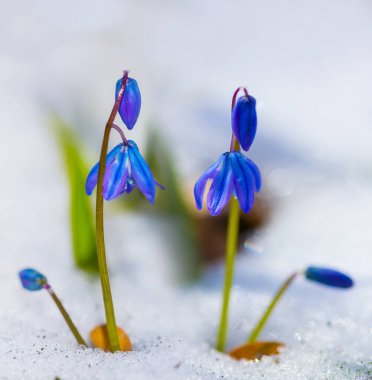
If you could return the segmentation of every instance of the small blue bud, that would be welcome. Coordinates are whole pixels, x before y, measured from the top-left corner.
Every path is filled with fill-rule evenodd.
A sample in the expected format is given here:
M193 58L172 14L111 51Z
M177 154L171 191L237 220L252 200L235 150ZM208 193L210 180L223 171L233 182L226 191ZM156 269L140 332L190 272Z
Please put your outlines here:
M241 96L237 101L232 111L231 119L232 121L232 128L233 132L242 148L247 152L254 140L257 128L256 101L252 96Z
M334 287L343 288L349 288L353 286L353 281L350 277L345 274L335 270L327 268L313 267L308 267L305 272L305 277L309 280L317 282L326 285Z
M33 269L29 268L23 270L19 272L19 276L23 287L28 290L33 291L41 290L47 283L47 281L46 277L39 272Z
M128 77L124 92L118 111L124 123L129 130L133 128L138 118L140 112L141 106L141 96L137 82L137 81ZM118 79L116 86L116 92L115 99L117 99L122 83L122 79Z

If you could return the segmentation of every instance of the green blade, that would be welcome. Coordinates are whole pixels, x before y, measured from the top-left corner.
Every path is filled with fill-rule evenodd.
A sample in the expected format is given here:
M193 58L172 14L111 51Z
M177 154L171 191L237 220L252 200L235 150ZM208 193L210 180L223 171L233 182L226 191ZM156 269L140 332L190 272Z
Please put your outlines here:
M67 123L58 116L53 116L52 121L53 129L55 133L65 165L67 177L70 188L70 220L74 262L79 269L91 272L98 272L98 267L96 249L96 243L94 217L92 206L88 197L85 191L85 185L86 177L89 171L83 155L83 150L79 141L79 137Z

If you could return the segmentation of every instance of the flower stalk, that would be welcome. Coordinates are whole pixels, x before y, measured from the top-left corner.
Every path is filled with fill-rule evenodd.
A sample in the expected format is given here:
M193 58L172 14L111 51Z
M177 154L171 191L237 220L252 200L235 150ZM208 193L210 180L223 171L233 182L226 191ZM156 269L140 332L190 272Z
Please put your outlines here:
M233 281L235 259L237 247L239 227L240 209L238 200L236 198L232 198L230 204L227 233L226 250L225 273L223 293L223 299L222 308L218 332L217 338L216 349L222 352L225 350L228 327L228 316L230 297L231 289Z
M217 336L216 349L222 352L225 350L228 328L228 321L231 287L232 287L236 254L237 250L240 216L240 208L238 200L234 197L231 199L228 220L226 247L225 270L222 307L218 332ZM241 149L234 133L232 133L230 148L230 152L237 151ZM241 88L239 87L234 93L232 101L232 111L236 103L237 96ZM247 89L244 90L248 97Z
M106 124L101 149L99 165L96 200L96 229L97 251L98 263L102 289L106 317L107 333L108 333L109 345L112 352L116 351L120 349L116 326L114 310L110 285L105 249L104 230L104 220L103 211L104 207L103 202L103 181L106 163L106 158L108 147L110 133L122 99L128 78L128 72L124 70L124 73L120 89L109 118Z
M275 295L271 302L262 316L252 331L246 343L252 343L256 342L258 337L266 324L267 321L276 305L286 291L299 274L299 272L295 272L287 278L281 286Z
M85 347L89 347L85 341L82 337L72 320L63 305L59 298L58 298L56 294L50 286L51 285L47 284L43 286L48 292L58 308L66 322L71 331L79 345L81 345Z

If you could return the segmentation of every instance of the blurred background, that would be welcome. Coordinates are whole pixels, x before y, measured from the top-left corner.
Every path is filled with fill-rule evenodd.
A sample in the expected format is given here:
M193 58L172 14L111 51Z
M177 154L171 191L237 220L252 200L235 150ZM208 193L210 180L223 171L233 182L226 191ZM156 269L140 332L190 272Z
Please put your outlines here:
M371 100L372 96L371 7L370 1L325 1L300 2L199 1L177 2L119 1L91 2L79 0L61 2L37 1L1 2L1 114L2 230L2 239L14 259L23 256L25 241L41 244L46 235L53 234L53 223L58 223L55 239L66 241L68 222L69 189L61 151L51 126L57 118L74 133L71 138L85 163L81 176L97 160L104 126L113 103L115 84L123 69L128 69L140 85L143 103L140 117L135 129L128 135L139 143L142 151L151 155L159 181L167 182L169 174L178 192L172 203L155 209L155 213L165 207L168 214L187 213L202 224L187 233L196 234L207 262L223 253L223 236L214 247L203 240L203 235L223 233L225 225L222 218L222 228L204 214L194 211L192 190L195 179L228 147L230 136L230 104L233 91L240 85L245 85L256 98L259 122L256 141L248 155L260 166L264 180L263 191L244 228L253 236L258 227L269 228L268 221L285 218L277 209L285 204L298 203L286 240L297 237L295 227L308 231L303 241L319 239L314 231L318 229L327 247L334 247L334 240L346 239L340 246L345 251L337 253L340 263L347 267L352 264L348 251L356 246L363 261L369 252L371 240L360 231L370 221L371 201ZM345 203L334 199L336 193L346 197L351 209L361 207L358 217L340 209ZM329 193L329 202L313 195L325 187ZM343 223L346 235L337 230L337 223ZM114 213L118 210L120 201L111 205Z

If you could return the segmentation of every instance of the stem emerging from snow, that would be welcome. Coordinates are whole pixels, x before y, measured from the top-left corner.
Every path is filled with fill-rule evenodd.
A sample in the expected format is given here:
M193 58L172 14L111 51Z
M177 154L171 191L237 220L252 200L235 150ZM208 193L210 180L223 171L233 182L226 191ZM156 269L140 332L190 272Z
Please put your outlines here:
M79 344L83 346L88 347L87 343L85 341L80 334L63 305L53 290L50 286L50 285L46 284L44 287L48 292L57 306L66 322L75 338L78 343Z
M103 179L105 170L106 158L108 147L110 131L115 119L128 79L128 73L126 70L123 75L122 84L119 93L105 128L100 157L97 187L96 204L96 229L97 249L98 263L105 309L108 338L111 351L116 351L120 349L116 326L114 310L112 298L108 271L105 251L104 230L103 203Z
M228 327L228 317L230 294L233 281L234 268L235 258L237 250L237 246L239 230L240 212L240 208L238 200L234 197L231 200L230 205L228 221L226 246L225 273L223 293L223 300L219 328L217 337L216 348L217 350L222 352L225 350ZM240 146L233 132L231 140L230 149L231 152L240 150ZM237 100L237 96L240 90L244 90L247 97L248 95L247 89L239 87L235 92L233 96L231 110L233 110Z
M297 276L300 273L296 272L289 276L286 280L281 286L274 297L272 301L253 330L252 331L249 337L247 342L250 343L254 343L257 339L262 330L276 305L284 293L288 288Z
M231 200L229 213L227 234L226 249L226 263L224 284L222 309L218 333L217 338L216 349L222 352L225 350L228 326L228 315L230 296L231 289L233 281L234 266L237 247L238 236L239 228L240 208L238 200L234 196Z

